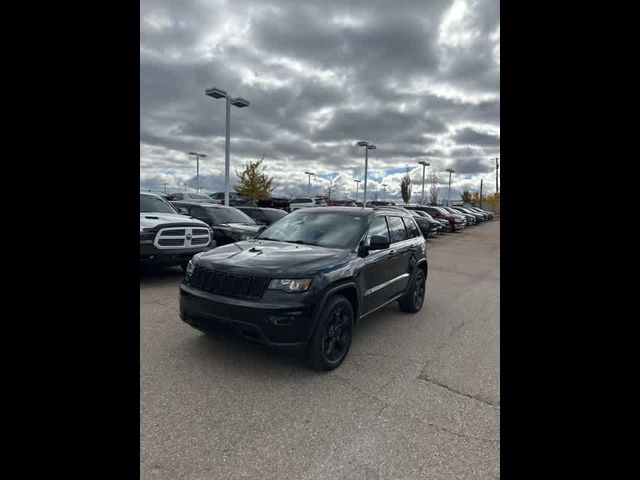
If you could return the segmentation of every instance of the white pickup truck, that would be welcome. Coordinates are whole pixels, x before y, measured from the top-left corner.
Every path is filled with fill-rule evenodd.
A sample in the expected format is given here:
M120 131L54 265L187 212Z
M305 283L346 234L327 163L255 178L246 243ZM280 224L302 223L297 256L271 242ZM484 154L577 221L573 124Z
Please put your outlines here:
M216 243L213 239L210 227L202 221L181 214L170 204L158 195L140 191L140 264L152 264L170 266L179 265L185 270L189 261L195 254L206 251L216 247Z

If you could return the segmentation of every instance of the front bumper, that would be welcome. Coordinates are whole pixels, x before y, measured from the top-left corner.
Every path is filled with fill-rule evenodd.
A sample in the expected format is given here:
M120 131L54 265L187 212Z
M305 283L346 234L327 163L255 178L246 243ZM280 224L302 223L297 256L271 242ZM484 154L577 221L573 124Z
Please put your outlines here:
M183 283L180 286L180 318L192 327L205 332L215 332L230 335L245 340L273 347L295 348L305 345L311 336L314 325L314 303L309 300L310 294L291 294L266 291L261 300L251 300L228 297L198 290ZM276 298L283 295L292 296L299 295L298 299L290 298L285 302Z
M196 253L204 252L216 247L216 242L212 241L206 246L199 246L194 248L170 249L159 249L152 244L140 244L140 264L151 265L158 265L169 266L180 265L190 260Z

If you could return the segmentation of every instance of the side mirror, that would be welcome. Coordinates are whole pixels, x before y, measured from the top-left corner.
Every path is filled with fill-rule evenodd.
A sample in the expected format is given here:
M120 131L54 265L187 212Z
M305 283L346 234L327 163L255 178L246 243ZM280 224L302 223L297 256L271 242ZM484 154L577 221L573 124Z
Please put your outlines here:
M373 235L370 240L370 243L368 249L371 250L380 250L389 248L390 245L388 237L377 235Z

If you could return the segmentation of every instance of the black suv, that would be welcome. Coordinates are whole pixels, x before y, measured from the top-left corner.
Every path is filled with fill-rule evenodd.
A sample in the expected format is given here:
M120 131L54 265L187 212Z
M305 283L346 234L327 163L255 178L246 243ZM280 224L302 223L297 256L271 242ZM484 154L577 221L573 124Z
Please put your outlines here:
M288 214L286 212L280 209L270 208L265 208L245 206L238 206L236 208L252 218L257 224L261 224L269 226Z
M416 313L421 309L425 298L427 272L426 243L412 216L400 211L347 207L328 207L301 210L286 216L253 239L217 248L194 257L188 266L184 281L180 286L180 316L184 322L203 332L227 332L248 340L271 346L295 348L303 351L312 366L320 370L331 370L340 365L349 351L354 327L365 316L394 301L399 301L402 311Z
M188 215L204 222L212 227L213 238L218 246L224 245L251 238L264 229L264 225L259 225L251 218L236 208L213 204L190 202L170 202L184 215Z

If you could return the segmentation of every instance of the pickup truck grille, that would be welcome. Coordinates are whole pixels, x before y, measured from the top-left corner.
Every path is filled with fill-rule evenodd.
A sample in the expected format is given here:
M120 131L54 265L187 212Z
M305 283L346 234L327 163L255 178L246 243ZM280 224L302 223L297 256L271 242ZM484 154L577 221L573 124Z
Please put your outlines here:
M177 228L174 227L161 229L156 236L154 244L158 249L187 249L202 246L206 246L211 241L209 230L202 228L183 227Z
M196 289L219 295L232 297L260 299L261 298L267 286L268 278L233 274L204 268L199 266L196 266L187 283L192 287Z

